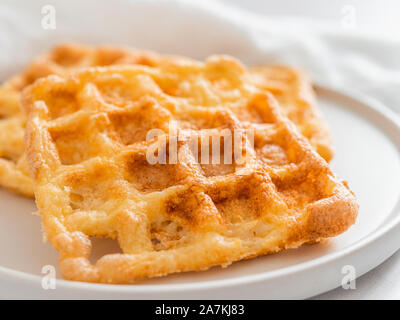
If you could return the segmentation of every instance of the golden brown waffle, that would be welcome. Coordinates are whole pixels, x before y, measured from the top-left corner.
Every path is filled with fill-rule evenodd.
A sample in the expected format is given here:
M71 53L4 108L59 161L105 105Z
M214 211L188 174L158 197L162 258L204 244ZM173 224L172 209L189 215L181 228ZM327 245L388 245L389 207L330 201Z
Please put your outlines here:
M32 182L25 164L23 136L26 122L25 115L20 111L19 100L21 91L27 86L42 77L53 74L60 75L65 75L80 68L95 66L103 66L115 64L149 64L156 63L157 56L153 53L130 50L116 47L103 47L95 48L70 44L63 44L34 60L24 72L5 82L0 88L0 185L21 194L29 197L33 197L33 187Z
M23 155L24 151L24 147L23 138L26 120L24 115L19 108L19 103L20 91L16 89L15 84L17 81L11 80L4 84L0 88L0 186L5 187L23 195L33 197L33 187Z
M298 128L300 132L309 140L311 144L324 159L329 162L333 156L331 134L316 105L316 101L310 80L304 72L287 66L275 65L277 66L261 66L253 68L251 73L251 77L253 84L260 88L271 92L278 101L286 115Z
M81 68L93 66L103 66L117 64L132 64L155 65L161 63L162 59L171 60L175 59L184 60L182 57L164 56L157 55L153 53L115 47L101 47L97 48L70 44L63 44L34 60L24 72L8 81L0 88L0 148L0 185L27 196L33 197L33 189L32 182L27 169L23 154L24 146L22 137L25 126L25 116L19 109L19 97L22 89L37 79L51 74L64 75ZM314 100L310 82L302 73L288 67L266 66L254 68L250 74L249 81L260 88L270 90L279 101L288 116L300 129L301 133L305 135L321 155L328 161L332 158L332 151L329 131L324 121L319 115Z
M248 72L236 60L219 56L210 58L204 63L180 59L155 67L137 66L114 66L84 70L64 78L52 76L39 80L23 93L23 105L28 114L26 134L27 158L36 187L35 194L46 234L51 244L58 250L62 274L66 279L91 282L128 283L144 278L191 270L204 270L217 265L227 266L232 262L295 247L344 232L355 221L358 209L354 196L345 184L332 173L327 164L281 112L273 96L248 83ZM254 148L251 142L251 135L244 135L238 143L244 148L231 164L206 164L198 153L211 136L221 140L221 133L226 129L230 132L237 130L254 130ZM89 262L91 249L91 236L116 239L124 253L104 255L94 265ZM165 155L167 164L149 163L147 155L156 149L160 147L158 155ZM169 147L178 135L179 162L170 164L175 156ZM146 140L146 132L154 128L161 129L163 134L151 140ZM202 144L197 150L190 145L192 136ZM225 158L225 149L221 148L221 159Z

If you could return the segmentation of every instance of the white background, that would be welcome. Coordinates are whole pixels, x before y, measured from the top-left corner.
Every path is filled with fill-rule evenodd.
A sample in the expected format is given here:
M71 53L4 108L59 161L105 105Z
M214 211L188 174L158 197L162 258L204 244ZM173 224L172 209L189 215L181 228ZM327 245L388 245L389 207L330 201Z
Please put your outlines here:
M400 40L400 1L396 0L281 0L277 1L267 0L221 0L221 2L243 8L261 14L268 16L292 16L303 17L315 20L320 20L330 24L335 25L340 29L343 15L346 11L346 7L353 6L355 9L356 19L356 23L355 27L360 31L367 32L373 35L377 35L385 37L396 37Z
M237 6L244 9L262 14L268 17L272 15L285 17L288 16L306 18L314 20L319 20L341 29L341 23L344 11L350 6L355 7L355 14L356 22L353 28L357 31L364 32L375 36L392 38L400 42L400 1L394 0L386 0L382 1L372 0L333 0L329 1L325 0L286 0L272 1L250 0L222 0L221 2ZM400 299L400 250L394 256L378 267L356 280L356 290L345 290L340 288L316 297L316 299Z

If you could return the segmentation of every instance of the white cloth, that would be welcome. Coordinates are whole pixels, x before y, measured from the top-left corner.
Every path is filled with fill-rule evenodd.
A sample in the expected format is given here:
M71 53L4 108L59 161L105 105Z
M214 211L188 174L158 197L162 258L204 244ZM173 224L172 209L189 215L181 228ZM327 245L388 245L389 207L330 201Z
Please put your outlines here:
M400 87L400 42L387 39L372 39L366 34L356 34L348 30L336 30L314 22L291 19L266 18L221 4L215 1L155 0L126 1L76 0L65 1L59 0L1 0L0 7L0 78L4 78L19 69L34 55L62 41L71 40L94 44L102 43L123 44L160 51L183 54L198 58L217 53L225 53L233 55L250 64L257 64L273 62L289 63L307 70L315 81L319 81L332 86L351 88L373 96L395 110L400 111L400 105L398 91ZM44 30L41 25L42 7L49 4L53 5L56 11L56 30Z
M314 81L337 87L343 87L363 92L379 100L394 110L400 113L400 42L388 39L371 38L368 34L358 34L349 30L337 30L319 23L290 18L266 18L256 14L243 11L213 1L157 0L124 1L90 0L81 1L75 0L2 0L0 4L0 79L4 79L22 68L33 56L48 49L55 44L66 41L74 41L89 44L120 44L155 50L166 53L184 54L196 58L203 58L211 54L223 53L235 56L248 64L287 63L307 70ZM44 5L53 5L56 13L56 29L44 30L41 23L44 15L40 12ZM343 293L338 289L322 297L329 298L385 298L385 296L363 294L359 291ZM383 292L389 288L386 281L375 287ZM395 282L392 277L390 288L396 287L399 293L399 281ZM364 276L370 283L373 272ZM399 265L398 253L393 263Z

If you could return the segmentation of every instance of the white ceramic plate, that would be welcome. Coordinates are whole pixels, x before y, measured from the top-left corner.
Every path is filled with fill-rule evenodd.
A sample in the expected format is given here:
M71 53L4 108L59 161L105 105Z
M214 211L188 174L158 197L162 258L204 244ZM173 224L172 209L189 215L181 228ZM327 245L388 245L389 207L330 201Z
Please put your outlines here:
M0 298L118 298L141 299L231 299L306 298L340 286L343 278L342 269L345 265L353 265L358 277L385 260L400 247L400 122L393 113L373 100L353 94L355 98L318 86L319 104L332 130L336 154L332 164L334 171L342 178L348 180L361 206L357 223L348 232L323 244L315 245L236 263L226 269L216 268L206 272L178 274L133 285L103 285L69 282L57 278L55 290L43 290L41 268L46 265L54 265L59 276L56 251L47 243L43 243L40 231L40 217L31 215L35 208L34 202L14 195L4 190L0 190ZM97 241L94 259L102 253L115 251L116 244L106 241Z

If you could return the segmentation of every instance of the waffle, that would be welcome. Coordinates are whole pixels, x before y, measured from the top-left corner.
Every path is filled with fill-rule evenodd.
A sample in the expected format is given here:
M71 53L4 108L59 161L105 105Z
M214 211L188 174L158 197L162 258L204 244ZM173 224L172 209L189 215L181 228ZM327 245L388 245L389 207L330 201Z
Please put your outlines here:
M253 84L260 88L271 92L277 100L288 118L295 123L301 133L309 140L311 144L324 159L329 162L333 156L331 134L316 105L316 101L310 80L304 72L287 66L278 65L260 66L251 69L251 80Z
M355 222L358 206L352 193L345 184L333 174L327 164L281 112L274 96L248 83L249 73L238 61L222 55L207 58L206 63L189 60L173 60L155 67L133 65L90 68L66 77L51 76L38 81L24 92L22 102L28 116L25 140L28 164L35 183L35 197L49 242L59 251L60 268L64 278L77 281L109 283L131 283L145 278L156 277L178 272L205 270L213 266L226 266L236 261L300 246L342 233ZM104 237L117 240L123 253L105 255L94 263L90 263L91 237ZM211 141L220 153L220 158L233 161L206 161L205 145ZM234 157L221 146L225 138L239 148ZM148 155L159 155L165 162L150 162ZM238 139L233 139L228 132L247 132ZM157 128L159 132L151 140L148 134L149 130ZM193 140L201 146L194 149Z
M31 84L37 79L51 74L64 75L80 68L95 66L102 66L127 63L134 64L147 64L156 63L157 56L149 52L137 51L113 47L106 47L94 48L69 44L64 44L56 47L49 52L35 59L22 74L15 76L3 84L0 89L0 185L12 190L17 193L33 198L33 185L25 162L23 136L25 128L26 118L20 109L19 102L21 91L27 86Z
M24 152L23 135L26 119L19 106L19 98L21 90L39 78L52 74L65 75L80 68L95 66L103 66L117 64L132 64L155 65L161 63L161 56L153 53L114 47L102 47L96 48L70 44L63 44L34 60L24 72L8 81L0 87L0 139L0 185L28 197L33 197L33 186L30 178L25 160ZM299 127L302 134L306 136L325 160L329 161L332 156L332 151L329 131L324 121L320 116L316 107L310 82L302 73L288 67L277 66L254 67L249 75L249 81L261 89L268 90L273 93L283 107L288 117ZM181 57L162 56L165 60L185 59Z

